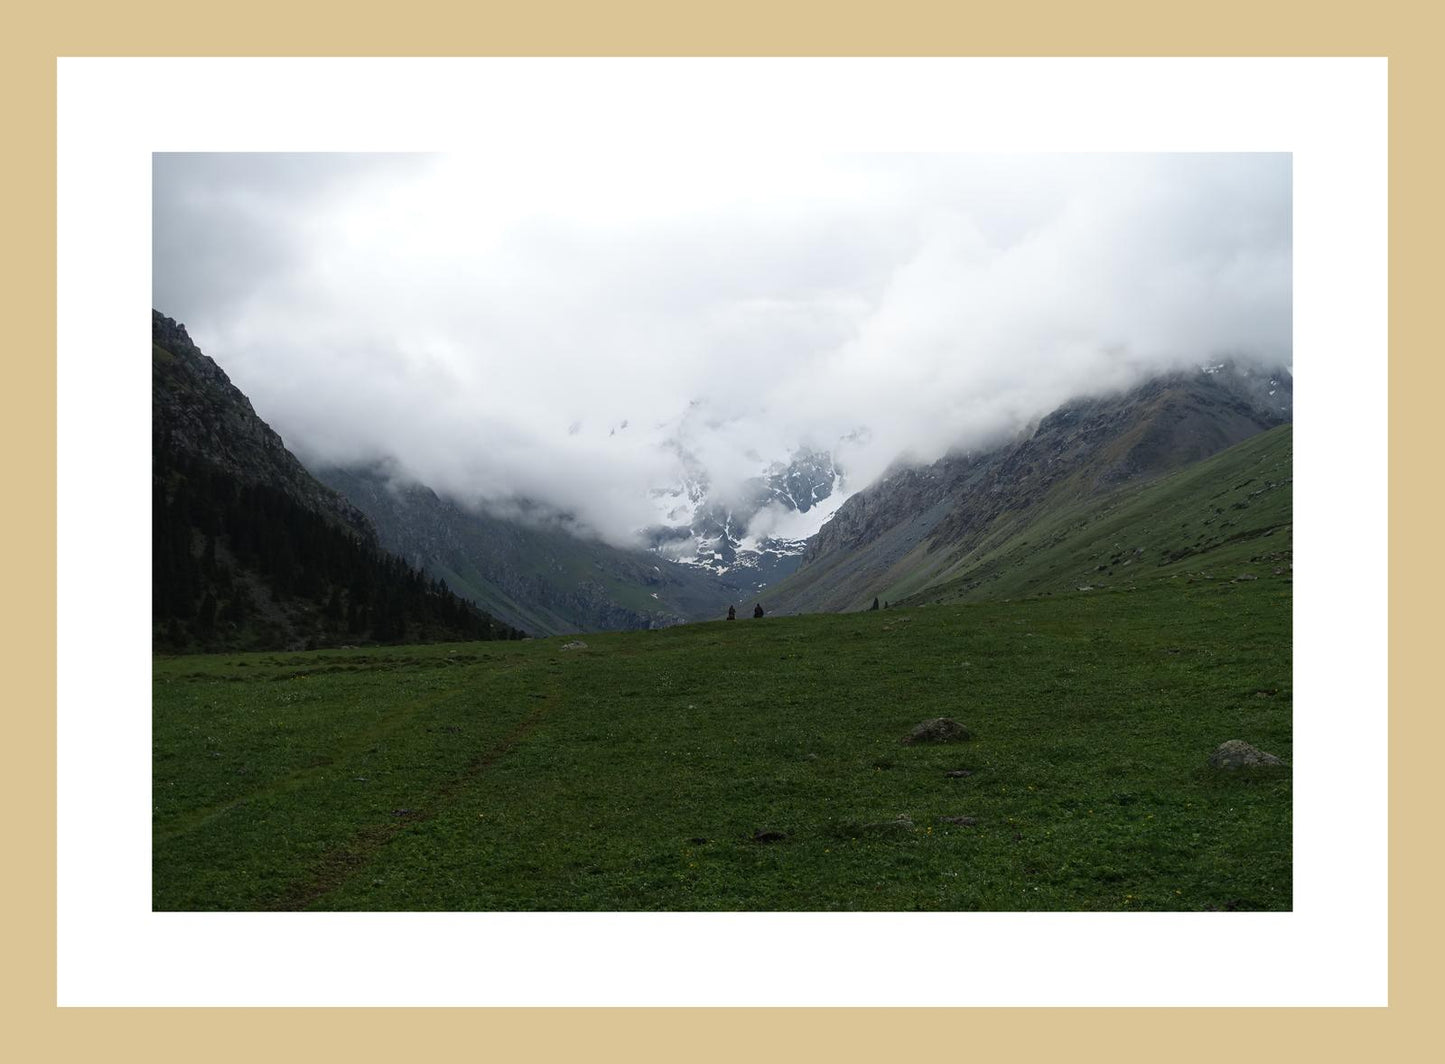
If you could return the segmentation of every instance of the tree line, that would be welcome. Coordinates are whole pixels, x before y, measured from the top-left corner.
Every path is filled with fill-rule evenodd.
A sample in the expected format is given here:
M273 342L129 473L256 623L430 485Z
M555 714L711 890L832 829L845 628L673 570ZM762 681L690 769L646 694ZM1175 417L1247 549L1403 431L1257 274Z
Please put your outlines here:
M156 651L276 649L298 646L523 638L522 632L500 622L454 594L443 584L309 509L275 486L241 481L223 469L171 450L158 438L153 441L153 640Z

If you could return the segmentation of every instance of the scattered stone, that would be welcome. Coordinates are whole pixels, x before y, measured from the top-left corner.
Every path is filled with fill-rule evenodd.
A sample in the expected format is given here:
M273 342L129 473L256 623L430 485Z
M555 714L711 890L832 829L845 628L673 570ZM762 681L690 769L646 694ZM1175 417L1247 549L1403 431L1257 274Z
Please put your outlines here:
M1210 766L1217 769L1232 770L1247 768L1283 765L1282 761L1274 755L1264 752L1241 740L1230 740L1221 744L1209 757Z
M945 824L953 824L965 826L976 826L977 820L974 816L938 816L938 822Z
M572 641L562 645L561 650L568 650L587 649L588 645L582 641L578 640L576 641Z
M901 741L907 744L926 742L934 743L939 742L966 741L971 739L971 734L967 728L953 719L940 717L922 722L915 726L910 735Z
M785 840L787 837L786 833L775 830L758 830L753 837L753 841L761 843L767 843L781 841Z
M967 778L973 774L971 770L961 769L956 770L950 770L945 773L946 778Z
M1247 574L1242 574L1236 577L1233 582L1252 581L1259 579L1254 575L1245 573Z

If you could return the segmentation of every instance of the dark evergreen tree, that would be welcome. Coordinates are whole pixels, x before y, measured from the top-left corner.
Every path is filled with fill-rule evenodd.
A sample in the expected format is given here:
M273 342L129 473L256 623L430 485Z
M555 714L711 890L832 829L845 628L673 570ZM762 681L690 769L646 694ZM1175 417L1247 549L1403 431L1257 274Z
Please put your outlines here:
M153 451L152 549L154 642L157 649L184 651L199 639L216 648L277 648L313 640L319 645L371 640L388 642L469 639L520 638L522 634L502 625L400 559L383 552L304 507L279 490L262 485L237 483L228 473L173 452L158 441ZM264 615L246 587L255 585L278 604ZM277 620L277 608L282 615L307 619Z

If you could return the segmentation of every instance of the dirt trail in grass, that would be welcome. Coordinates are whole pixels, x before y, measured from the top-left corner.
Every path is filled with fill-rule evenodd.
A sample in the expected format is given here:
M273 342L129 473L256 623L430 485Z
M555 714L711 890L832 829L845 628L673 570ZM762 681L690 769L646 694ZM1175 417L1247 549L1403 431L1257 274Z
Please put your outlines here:
M436 787L418 808L406 811L405 817L362 827L341 847L327 852L312 868L308 875L291 883L267 908L277 911L303 910L340 887L367 864L408 825L429 820L455 799L458 793L535 731L559 699L554 684L548 684L542 699L498 742L475 757L460 773Z

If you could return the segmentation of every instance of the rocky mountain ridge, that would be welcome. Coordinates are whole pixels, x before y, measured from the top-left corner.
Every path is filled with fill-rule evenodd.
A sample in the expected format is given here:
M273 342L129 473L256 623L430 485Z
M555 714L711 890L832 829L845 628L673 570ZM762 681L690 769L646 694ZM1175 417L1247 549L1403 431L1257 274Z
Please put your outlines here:
M152 642L157 651L288 649L363 643L510 638L522 634L495 621L377 546L376 530L359 510L311 476L220 368L194 345L183 326L153 309L152 364Z
M1052 507L1133 481L1147 480L1206 458L1269 428L1292 420L1292 379L1286 369L1269 372L1216 363L1200 370L1158 377L1123 393L1077 399L1059 407L1018 439L980 453L950 454L926 466L901 468L849 498L809 542L798 570L772 593L775 607L790 612L862 608L884 589L913 593L949 568L953 561L991 538L1016 531Z
M341 495L319 483L287 448L281 437L257 415L248 397L236 387L222 369L196 346L183 325L153 309L152 413L153 447L200 461L232 475L238 482L262 484L275 489L344 530L374 544L377 534L364 514Z
M831 453L800 446L784 460L773 461L763 473L746 481L733 502L712 501L706 474L696 463L688 467L688 476L678 488L654 490L653 498L676 499L686 496L689 504L670 507L663 512L672 520L644 531L651 550L680 564L706 569L721 577L733 573L733 583L744 582L751 591L758 591L796 569L806 545L806 537L769 534L774 521L759 521L759 515L768 510L772 517L807 513L844 488L844 478ZM767 525L769 531L755 532L755 524Z

